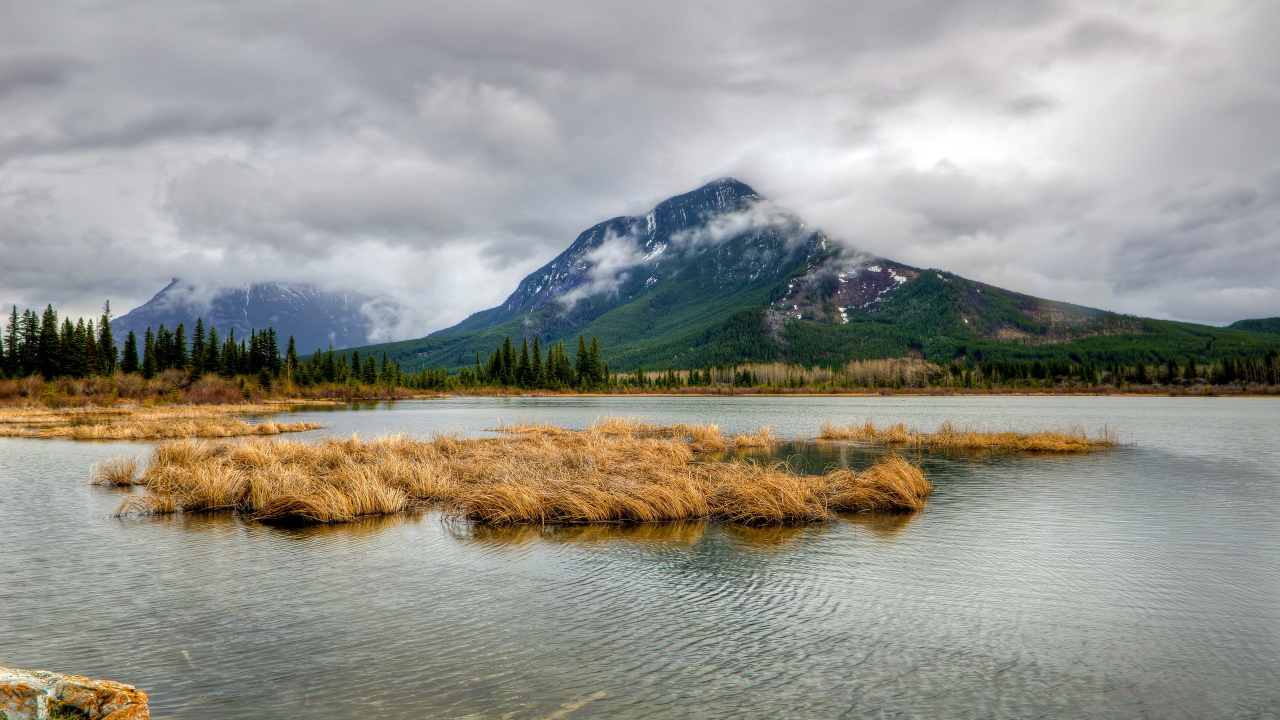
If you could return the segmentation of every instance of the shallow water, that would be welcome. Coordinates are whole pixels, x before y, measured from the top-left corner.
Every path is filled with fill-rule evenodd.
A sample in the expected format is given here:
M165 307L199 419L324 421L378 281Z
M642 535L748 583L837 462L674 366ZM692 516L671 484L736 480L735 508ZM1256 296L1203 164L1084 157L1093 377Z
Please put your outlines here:
M644 398L458 399L297 413L328 427L298 437L445 430L475 433L503 422L538 420L579 428L604 415L642 416L652 422L715 422L731 433L771 423L785 437L812 437L821 422L902 421L929 430L943 420L992 428L1110 427L1133 445L1095 455L925 454L920 457L937 488L927 510L918 516L847 516L820 526L755 530L700 523L634 527L476 529L429 514L302 530L272 529L221 515L117 520L109 516L123 493L84 485L92 462L123 453L146 454L148 444L0 439L0 665L77 672L136 684L150 693L156 718L773 718L892 717L1280 718L1280 404L1268 399L1128 398ZM863 467L873 458L856 447L794 444L771 455L819 471L831 463Z

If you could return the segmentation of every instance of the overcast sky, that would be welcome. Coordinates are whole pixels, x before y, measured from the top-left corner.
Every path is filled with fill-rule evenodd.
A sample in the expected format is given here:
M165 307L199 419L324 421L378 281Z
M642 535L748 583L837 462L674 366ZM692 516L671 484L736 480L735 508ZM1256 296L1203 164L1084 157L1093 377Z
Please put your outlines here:
M611 216L644 212L660 200L725 175L737 177L845 243L912 265L941 268L1020 292L1136 314L1217 324L1280 313L1280 3L1268 0L1058 2L963 0L643 2L470 0L466 2L113 1L0 1L0 301L89 314L109 297L119 314L144 301L176 275L206 284L282 280L388 292L415 308L407 333L422 334L502 301L521 277L559 253L587 226Z

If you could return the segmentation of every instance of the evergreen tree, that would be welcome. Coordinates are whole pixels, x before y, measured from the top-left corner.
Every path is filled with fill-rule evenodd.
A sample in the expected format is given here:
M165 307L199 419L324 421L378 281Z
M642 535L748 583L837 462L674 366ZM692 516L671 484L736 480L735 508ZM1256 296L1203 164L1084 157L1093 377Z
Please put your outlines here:
M352 353L350 367L350 377L358 382L362 375L362 368L358 351L353 350Z
M522 348L520 356L517 362L516 374L516 384L523 388L531 387L532 373L532 367L530 359L528 341L527 338L522 340Z
M291 334L289 338L284 364L284 370L287 377L292 377L298 366L298 357L294 338Z
M547 386L543 359L538 336L534 336L531 351L531 366L530 375L531 379L530 386L542 388Z
M127 333L122 359L120 365L121 371L125 373L134 373L139 371L139 358L138 354L137 337L132 329Z
M103 307L103 311L99 322L97 343L98 351L98 372L103 375L113 375L117 368L117 350L111 327L111 315L110 302L106 301Z
M21 343L21 323L15 304L5 329L4 345L6 350L4 372L12 377L21 374L22 368L20 351Z
M201 374L217 373L219 368L220 360L220 339L215 327L211 326L209 329L204 353L201 358L200 369Z
M53 379L60 369L60 346L57 314L50 304L46 309L40 322L38 344L36 350L36 370L47 379Z
M156 355L155 338L149 326L144 335L144 340L143 357L141 370L142 376L149 379L154 377L158 371L158 364ZM161 332L163 332L163 326L161 326Z
M587 373L589 364L588 351L584 337L580 334L578 340L578 344L575 367L576 375L576 384L580 386L584 385L590 381L590 377Z
M505 386L512 386L516 384L516 380L515 375L517 367L517 361L510 336L506 336L502 348L502 373L501 384Z
M19 358L21 365L20 374L26 376L36 373L39 369L38 357L41 332L41 325L39 316L32 310L28 309L23 313L21 334L22 340Z
M170 366L182 369L187 369L190 365L190 359L188 354L187 343L184 325L179 323L174 334L171 351L172 353Z
M360 381L366 384L375 385L378 381L378 367L376 358L372 355L368 355L361 366Z
M202 318L197 319L191 343L190 364L193 377L197 377L203 373L206 351L207 353L205 334Z

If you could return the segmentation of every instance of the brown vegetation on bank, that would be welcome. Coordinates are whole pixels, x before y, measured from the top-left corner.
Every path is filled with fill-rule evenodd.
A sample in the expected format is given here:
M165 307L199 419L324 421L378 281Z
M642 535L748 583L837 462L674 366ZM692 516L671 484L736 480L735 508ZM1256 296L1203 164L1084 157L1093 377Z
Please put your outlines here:
M0 437L61 438L88 440L139 440L200 437L219 438L252 435L273 435L319 428L319 424L308 422L283 423L267 420L253 425L238 416L279 413L283 408L278 405L239 405L226 405L88 408L28 408L0 410Z
M697 462L695 450L719 435L719 430L685 425L682 437L656 437L648 430L626 431L626 421L610 421L581 431L529 426L507 429L512 437L466 439L442 434L427 442L395 436L364 441L357 437L311 444L285 440L238 443L185 440L161 444L137 482L147 490L124 500L120 514L235 510L254 520L281 523L328 523L440 504L447 515L488 524L634 523L697 519L753 524L779 524L819 521L838 511L916 511L922 509L932 487L917 466L897 456L885 457L863 472L837 470L821 476L801 476L783 464L766 465L748 462ZM133 476L125 463L98 471L101 482L116 482Z
M994 432L955 428L950 422L943 422L935 433L927 433L907 428L904 423L878 428L870 419L862 425L839 425L824 423L817 439L828 441L854 441L878 445L936 449L981 450L1012 450L1042 452L1081 452L1116 447L1119 441L1106 429L1097 437L1090 437L1080 427L1069 431L1040 431L1025 433L1012 431Z

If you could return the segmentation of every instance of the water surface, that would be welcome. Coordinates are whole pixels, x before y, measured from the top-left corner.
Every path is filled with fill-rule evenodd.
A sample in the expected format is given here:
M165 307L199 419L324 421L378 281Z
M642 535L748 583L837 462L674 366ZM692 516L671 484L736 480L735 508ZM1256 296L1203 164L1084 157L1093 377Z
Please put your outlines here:
M136 684L151 693L156 718L684 718L960 717L1280 718L1280 405L1266 399L865 397L861 398L603 398L446 399L298 413L327 427L300 437L482 431L499 423L538 420L579 428L604 415L642 416L652 422L715 422L731 433L771 424L786 437L813 437L821 422L907 422L927 430L944 420L995 428L1110 427L1134 445L1090 456L1050 457L998 453L921 455L937 491L920 516L846 516L818 526L756 530L701 523L633 527L477 529L430 513L338 526L282 531L222 516L113 519L122 492L85 486L91 463L116 454L150 452L147 444L3 439L0 450L0 665L79 672ZM834 463L862 468L873 456L854 447L795 444L774 454L816 471Z

